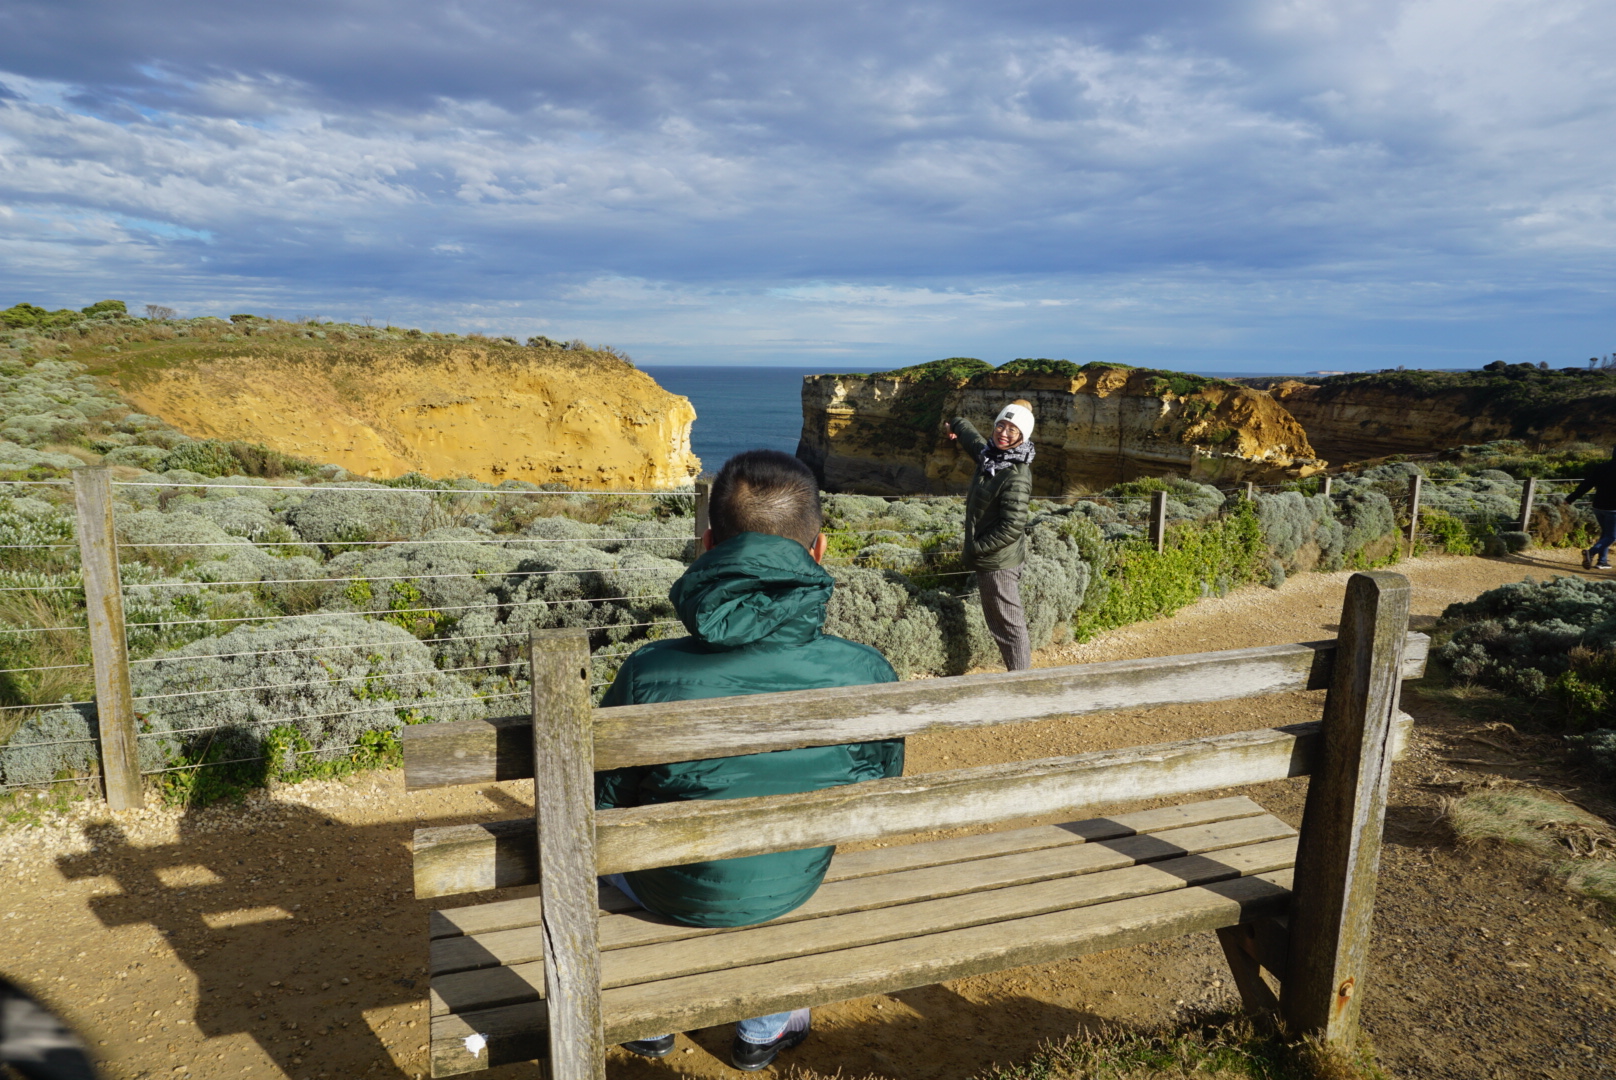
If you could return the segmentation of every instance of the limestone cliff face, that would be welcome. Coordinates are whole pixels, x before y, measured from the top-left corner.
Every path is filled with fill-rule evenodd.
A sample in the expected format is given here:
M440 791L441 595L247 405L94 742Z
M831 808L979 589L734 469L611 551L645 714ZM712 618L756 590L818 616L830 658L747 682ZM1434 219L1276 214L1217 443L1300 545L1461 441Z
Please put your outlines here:
M1018 397L1031 401L1036 419L1034 485L1036 494L1058 495L1091 491L1143 476L1182 475L1206 482L1267 482L1321 471L1303 428L1267 394L1227 383L1168 373L1111 366L1017 361L998 369L960 367L940 376L934 364L878 376L807 376L803 390L804 425L797 455L818 472L827 490L876 494L959 492L966 487L976 466L937 430L941 419L962 414L986 434L1000 408Z
M1268 391L1302 424L1320 454L1339 464L1394 454L1423 454L1500 439L1518 439L1545 450L1583 441L1609 445L1616 439L1616 376L1571 369L1549 373L1524 364L1489 372L1403 372L1332 379L1316 384L1287 380Z
M414 471L439 477L466 476L493 483L509 479L607 489L667 489L690 483L701 468L689 445L695 412L688 399L663 390L650 376L609 355L455 341L407 347L355 345L340 349L270 350L251 348L157 368L134 368L116 373L126 400L194 437L260 442L280 452L340 465L356 474L382 479Z

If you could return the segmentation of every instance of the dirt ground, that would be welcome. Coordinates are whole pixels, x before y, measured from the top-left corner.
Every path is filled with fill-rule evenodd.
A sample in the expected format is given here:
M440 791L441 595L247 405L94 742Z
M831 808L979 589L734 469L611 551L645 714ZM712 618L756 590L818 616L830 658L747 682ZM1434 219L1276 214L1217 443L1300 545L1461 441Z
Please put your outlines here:
M159 807L113 815L91 800L39 825L0 831L0 971L36 992L90 1038L109 1078L417 1078L427 1073L426 913L490 897L418 901L410 895L410 837L415 827L530 815L530 785L513 783L405 794L400 772L389 770L337 783L310 782L186 815ZM1616 932L1591 906L1541 881L1528 863L1503 854L1456 852L1435 820L1439 797L1500 777L1555 782L1542 754L1474 742L1474 725L1413 690L1404 699L1417 721L1415 742L1395 772L1364 1021L1381 1061L1394 1076L1441 1079L1610 1076L1616 1056ZM1148 1025L1235 1000L1216 939L1211 934L819 1008L811 1040L779 1061L814 1073L956 1080L1028 1057L1040 1043L1103 1022ZM1221 704L1123 712L910 740L909 771L919 772L1191 737L1316 718L1322 694L1300 693ZM1043 650L1037 663L1051 665L1311 640L1333 636L1346 574L1297 576L1277 592L1256 586L1087 643ZM1428 626L1447 604L1530 574L1577 573L1571 553L1531 553L1507 560L1431 557L1398 566L1414 583L1415 627ZM728 1028L682 1035L672 1056L652 1063L613 1049L607 1072L620 1080L736 1076L727 1065ZM1246 792L1292 824L1299 820L1304 789L1298 780ZM530 1065L482 1073L493 1080L534 1074Z

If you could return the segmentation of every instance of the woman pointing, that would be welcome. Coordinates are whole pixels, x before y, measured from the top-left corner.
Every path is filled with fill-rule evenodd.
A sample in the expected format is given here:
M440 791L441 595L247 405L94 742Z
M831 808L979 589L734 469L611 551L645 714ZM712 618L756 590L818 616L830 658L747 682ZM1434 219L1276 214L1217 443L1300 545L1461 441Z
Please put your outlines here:
M1026 554L1025 531L1031 487L1032 437L1034 418L1028 401L1018 400L1005 407L995 420L991 440L985 440L967 420L958 416L945 425L950 439L960 439L963 447L978 463L967 496L963 542L964 565L976 573L985 619L1009 671L1030 668L1030 644L1018 584Z

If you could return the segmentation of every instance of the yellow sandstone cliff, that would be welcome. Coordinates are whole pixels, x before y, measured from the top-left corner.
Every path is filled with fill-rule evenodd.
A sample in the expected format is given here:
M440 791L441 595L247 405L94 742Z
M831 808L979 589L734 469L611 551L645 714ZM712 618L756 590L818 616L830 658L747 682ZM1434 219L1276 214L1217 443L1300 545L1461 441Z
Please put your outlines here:
M1272 482L1319 473L1326 463L1316 458L1301 425L1268 394L1230 383L1182 374L1099 364L1079 366L1062 361L1015 361L996 370L979 361L951 360L878 375L823 375L806 377L803 392L804 425L797 455L817 471L827 490L874 494L960 492L968 485L975 465L937 430L941 419L962 414L986 434L998 410L1015 398L1030 399L1037 422L1033 473L1035 494L1075 495L1145 476L1180 475L1207 483Z
M701 468L689 445L695 412L687 398L665 391L649 375L606 353L536 349L465 340L399 346L357 343L340 348L253 348L156 367L134 367L115 374L126 400L193 437L258 442L289 455L338 464L358 475L382 479L414 471L437 477L469 476L487 482L518 480L595 489L667 489L689 484Z

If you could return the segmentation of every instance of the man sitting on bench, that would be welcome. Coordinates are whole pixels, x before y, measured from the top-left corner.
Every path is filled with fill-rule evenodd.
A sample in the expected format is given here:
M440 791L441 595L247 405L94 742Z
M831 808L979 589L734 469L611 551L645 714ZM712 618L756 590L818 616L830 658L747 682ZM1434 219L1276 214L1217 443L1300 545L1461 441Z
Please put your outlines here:
M625 661L600 704L614 706L897 681L894 671L876 649L821 633L834 580L819 564L826 547L816 478L799 460L778 451L752 450L730 458L713 482L709 503L710 527L700 541L705 551L670 589L670 598L691 636L648 643ZM885 740L617 769L595 774L598 810L694 799L724 799L796 793L902 774L903 740ZM827 847L634 871L608 880L647 910L681 924L705 927L733 927L765 922L805 904L821 883L835 849ZM736 1068L760 1070L808 1036L809 1009L740 1020L730 1055ZM671 1052L675 1035L623 1044L632 1052L652 1058Z

